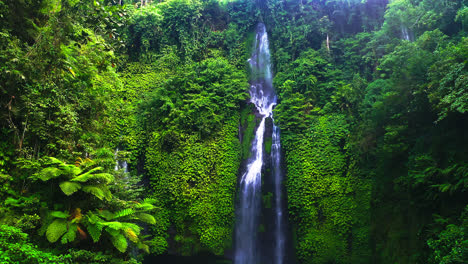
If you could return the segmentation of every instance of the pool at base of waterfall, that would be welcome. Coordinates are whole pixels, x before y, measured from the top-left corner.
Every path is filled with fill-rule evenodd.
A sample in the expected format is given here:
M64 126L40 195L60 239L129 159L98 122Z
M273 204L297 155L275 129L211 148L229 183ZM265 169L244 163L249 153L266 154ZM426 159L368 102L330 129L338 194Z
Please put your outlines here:
M143 264L159 264L163 263L176 264L198 264L196 263L205 264L232 264L232 261L221 256L216 256L211 254L205 253L207 254L200 254L196 256L186 256L164 255L150 255L144 258Z

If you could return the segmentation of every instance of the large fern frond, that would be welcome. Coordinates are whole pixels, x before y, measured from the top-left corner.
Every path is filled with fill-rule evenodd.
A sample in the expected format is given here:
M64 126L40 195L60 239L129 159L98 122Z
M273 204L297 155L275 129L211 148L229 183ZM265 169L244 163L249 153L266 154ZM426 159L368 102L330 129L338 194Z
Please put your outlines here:
M81 184L79 183L72 182L68 181L64 181L59 184L59 186L65 195L69 196L74 193L80 189L81 189Z
M150 253L149 248L149 246L145 244L141 241L137 241L139 242L136 244L138 248L143 250L147 253L149 254Z
M107 231L110 227L110 229L117 230L121 230L123 228L123 224L122 223L117 221L112 221L114 222L106 222L102 224L107 227L109 227L107 228L106 229Z
M139 203L134 206L134 207L143 211L150 211L156 208L153 204L149 203L148 203L142 202L144 203Z
M61 163L63 164L59 164L59 168L63 171L63 173L70 177L75 177L73 176L78 175L83 172L82 171L80 168L72 164L71 164Z
M139 220L146 223L154 225L155 223L156 225L156 219L152 215L145 213L138 213L134 216Z
M115 218L113 213L108 210L103 210L98 212L100 216L107 220L108 221L113 220Z
M153 198L145 198L143 201L143 203L153 204L153 206L156 202L157 204L157 200Z
M98 173L93 175L92 180L96 180L102 183L109 184L114 182L115 178L112 174L106 173Z
M126 237L131 241L134 243L137 243L139 241L138 236L135 232L135 231L130 228L126 228L125 230L124 228L124 233L125 237Z
M64 244L74 241L76 239L77 227L78 227L77 224L71 224L69 227L67 232L62 236L61 243Z
M94 185L84 186L82 187L82 191L89 193L90 193L95 196L101 200L106 199L106 200L110 200L112 197L112 195L110 191L106 185L100 184L98 185Z
M67 221L64 219L56 219L47 227L46 236L49 242L53 243L57 241L61 236L67 232Z
M53 212L49 212L49 216L53 218L67 219L70 215L68 213L60 211L51 211Z
M111 236L111 240L113 244L119 251L123 253L126 251L128 244L126 237L123 234L119 233L115 235L113 235Z
M62 164L64 163L60 160L54 157L48 157L52 164L58 164L56 165Z
M95 243L98 242L101 236L102 231L103 227L104 226L98 223L93 224L89 223L86 226L88 232Z
M132 223L122 223L122 228L124 231L130 229L137 235L140 235L141 231L141 227L139 225Z
M71 180L73 181L82 182L86 182L94 177L95 177L95 175L94 173L102 170L102 167L96 167L80 175L78 175Z
M86 227L88 232L91 236L94 242L98 242L101 236L102 230L104 226L103 224L104 222L100 217L91 212L89 212L87 216Z
M48 167L43 169L38 173L39 178L43 181L47 181L53 178L56 178L62 175L63 173L63 171L58 168L52 167Z
M127 209L123 209L114 214L114 218L120 218L132 215L135 213L135 210L131 208L125 208Z

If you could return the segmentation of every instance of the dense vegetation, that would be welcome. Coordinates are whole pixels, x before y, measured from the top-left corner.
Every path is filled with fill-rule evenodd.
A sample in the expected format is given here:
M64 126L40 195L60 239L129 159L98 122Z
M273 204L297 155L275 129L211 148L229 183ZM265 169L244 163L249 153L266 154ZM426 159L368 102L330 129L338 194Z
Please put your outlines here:
M252 43L252 31L259 20L266 24L270 37L279 105L275 108L275 119L281 128L285 160L287 198L295 249L299 263L468 263L467 225L468 221L468 139L464 133L468 128L468 2L464 0L346 0L279 0L219 2L215 0L117 1L36 0L32 1L0 0L0 183L0 261L9 263L138 263L146 253L158 254L197 255L200 251L221 255L232 248L237 175L243 160L248 157L255 117L247 103L248 77L246 63ZM123 162L129 163L129 171L122 167Z

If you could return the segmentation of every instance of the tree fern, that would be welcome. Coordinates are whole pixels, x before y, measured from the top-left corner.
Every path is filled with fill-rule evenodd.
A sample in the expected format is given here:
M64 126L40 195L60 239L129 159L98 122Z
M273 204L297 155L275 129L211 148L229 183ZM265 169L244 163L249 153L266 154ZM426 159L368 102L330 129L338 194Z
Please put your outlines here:
M81 184L79 183L72 182L68 181L64 181L59 184L59 186L65 195L69 196L74 193L80 189L81 189Z
M53 243L57 241L61 236L67 232L67 221L64 219L56 219L47 227L46 236L49 242Z

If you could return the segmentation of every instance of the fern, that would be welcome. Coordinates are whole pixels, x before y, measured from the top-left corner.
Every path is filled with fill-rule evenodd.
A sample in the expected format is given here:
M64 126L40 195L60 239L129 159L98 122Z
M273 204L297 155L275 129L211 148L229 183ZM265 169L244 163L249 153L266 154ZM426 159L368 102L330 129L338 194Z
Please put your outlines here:
M65 195L69 196L74 193L80 189L81 189L81 184L68 181L64 181L59 184L59 186Z
M63 164L63 162L56 158L52 157L48 157L52 164Z
M115 234L117 235L112 235L111 238L111 240L113 244L119 251L123 253L126 251L128 244L126 237L122 234L120 233Z
M147 253L149 254L150 253L149 248L149 246L140 241L136 244L138 248L143 250Z
M78 225L77 224L73 224L69 226L68 230L63 236L61 240L61 243L64 244L74 241L76 238L76 234Z
M151 204L155 204L157 202L156 199L152 198L145 198L143 201L143 203Z
M155 209L155 206L149 203L143 203L135 205L135 209L136 208L140 209L144 211L149 211Z
M113 175L108 173L97 173L96 175L95 173L92 179L95 180L102 182L106 184L110 184L110 183L114 182L115 179Z
M131 208L128 208L121 210L116 213L114 217L115 218L119 218L129 216L134 214L136 212Z
M106 199L106 200L110 200L112 197L112 196L107 186L100 184L102 185L97 185L85 186L81 189L85 192L90 193L95 196L101 200Z
M75 175L79 175L82 171L80 168L74 165L70 164L63 163L59 165L59 167L63 172L65 175L73 177Z
M67 233L67 221L63 219L56 219L47 227L46 236L49 242L53 243L57 241L66 231Z
M156 225L156 219L152 215L145 213L139 213L135 215L137 218L139 220L146 223L154 225L155 223Z
M98 242L101 236L102 230L104 226L102 223L103 223L103 220L96 215L91 212L89 212L87 218L88 221L86 223L87 230L90 235L95 243Z
M126 228L128 229L125 229L124 233L127 238L131 241L135 243L139 242L138 241L138 235L130 228Z
M98 167L94 168L72 179L72 181L85 182L86 182L96 176L94 175L96 174L92 174L95 172L103 170L102 169L102 167Z
M141 231L140 225L139 227L137 224L131 223L122 223L122 228L124 231L128 229L134 230L133 231L137 234L135 235L140 235Z
M115 221L113 222L107 222L103 223L103 225L109 227L107 228L106 229L106 230L111 229L117 230L121 230L123 227L122 223L120 222Z
M42 169L38 175L41 180L43 181L47 181L50 179L58 177L62 175L63 174L62 170L59 169L54 167L50 167Z
M67 219L69 216L69 214L61 211L53 211L49 213L50 216L54 218Z
M92 224L88 223L86 227L88 232L95 243L99 241L100 238L102 233L103 225L96 223L97 224Z
M113 213L107 210L101 210L103 211L99 211L99 215L108 221L113 220L115 218Z

